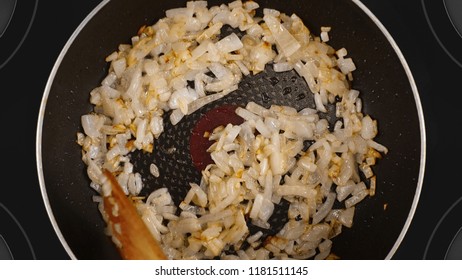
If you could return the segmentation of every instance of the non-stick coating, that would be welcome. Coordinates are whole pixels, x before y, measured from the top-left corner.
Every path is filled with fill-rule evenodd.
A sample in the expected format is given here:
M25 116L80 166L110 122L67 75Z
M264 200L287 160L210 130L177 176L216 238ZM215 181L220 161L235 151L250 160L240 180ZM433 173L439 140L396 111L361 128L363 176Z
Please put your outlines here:
M378 120L379 134L375 140L389 148L389 153L380 160L374 168L377 178L377 192L375 196L366 199L358 205L353 227L334 239L333 252L343 259L385 259L389 256L412 215L422 176L422 140L424 136L418 98L405 67L389 41L376 24L355 2L347 0L317 0L299 1L267 0L258 2L260 6L277 9L288 14L297 13L313 33L319 34L321 26L332 26L330 45L337 49L345 47L357 66L352 87L360 91L365 113ZM44 100L43 123L39 123L38 139L41 146L38 155L39 175L50 213L55 220L55 229L62 234L62 242L72 257L79 259L120 259L111 241L104 233L105 225L91 197L96 194L89 186L89 182L81 156L81 149L76 143L76 133L81 131L80 117L93 109L88 100L90 91L100 83L107 73L106 56L116 50L120 43L129 43L141 25L151 25L164 16L166 9L185 6L185 2L177 0L162 1L140 0L134 1L114 0L108 2L83 24L81 29L63 54L50 78ZM254 77L244 78L238 91L226 99L208 106L175 127L169 125L158 143L183 148L169 154L161 149L152 155L134 155L136 167L148 177L147 167L150 160L156 157L158 165L166 169L164 179L157 181L147 178L148 191L166 185L177 200L185 194L189 179L197 177L187 149L190 133L196 121L208 110L222 104L244 105L247 101L252 100L264 106L276 103L296 106L313 105L312 99L301 79L294 72L279 74L268 71ZM285 214L281 212L273 218L281 223ZM209 6L223 3L218 1L209 1Z

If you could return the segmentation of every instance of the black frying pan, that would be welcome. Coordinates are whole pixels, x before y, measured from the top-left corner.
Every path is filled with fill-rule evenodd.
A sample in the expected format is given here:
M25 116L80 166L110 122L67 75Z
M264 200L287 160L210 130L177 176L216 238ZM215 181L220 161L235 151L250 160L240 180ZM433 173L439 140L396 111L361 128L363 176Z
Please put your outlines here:
M377 179L377 194L358 204L353 227L345 230L334 241L332 252L344 259L390 259L400 244L413 217L421 189L425 163L425 133L423 115L416 86L403 56L389 34L368 9L358 1L342 0L311 0L299 1L265 0L258 2L261 7L270 7L289 14L296 13L314 33L319 34L320 26L332 26L330 45L337 49L345 47L357 66L352 87L360 91L365 113L369 114L379 122L379 134L375 140L389 148L389 152L374 168ZM37 135L37 165L44 201L56 232L71 258L80 259L120 259L119 255L110 239L104 233L105 225L91 196L96 193L88 186L89 182L81 156L80 146L76 145L76 132L81 131L80 116L93 110L89 101L89 93L106 76L108 64L104 61L105 57L116 49L120 43L129 43L141 25L151 25L164 16L167 9L186 6L182 0L159 1L141 0L134 1L114 0L102 2L85 20L71 38L58 59L47 84L39 116ZM239 90L224 99L208 105L187 118L174 127L167 122L162 138L157 142L159 146L152 155L134 154L136 168L142 174L148 174L149 163L153 158L166 175L160 179L146 179L145 194L153 190L150 186L168 186L177 203L185 195L190 181L200 177L191 160L189 142L192 129L198 120L207 112L223 105L244 105L250 100L265 106L276 103L298 107L314 106L313 100L302 79L294 72L275 74L270 67L264 73L246 78L241 82ZM282 225L285 205L281 205L272 219L274 227L265 234L273 233ZM168 156L162 147L169 147L172 143L180 148ZM223 2L214 0L209 2L209 7Z

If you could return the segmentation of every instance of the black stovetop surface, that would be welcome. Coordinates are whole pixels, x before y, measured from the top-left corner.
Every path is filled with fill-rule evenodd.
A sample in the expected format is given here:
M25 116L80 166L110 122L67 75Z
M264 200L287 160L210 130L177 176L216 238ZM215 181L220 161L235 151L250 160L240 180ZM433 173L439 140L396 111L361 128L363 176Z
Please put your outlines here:
M43 259L48 260L69 259L50 222L43 203L37 174L35 146L37 119L42 96L48 77L61 50L75 29L93 8L100 4L98 0L43 1L0 0L17 4L14 13L21 14L21 20L16 22L13 16L6 31L0 29L0 90L3 100L0 112L2 123L2 175L4 183L0 187L0 243L5 240L15 259ZM427 142L426 172L418 207L408 231L393 259L442 259L452 239L462 225L462 201L462 187L458 180L460 172L458 161L461 154L456 134L461 122L462 66L461 54L455 51L462 42L455 29L441 29L440 21L448 20L447 14L438 11L444 0L391 0L387 1L373 0L363 0L364 4L371 10L389 31L399 46L411 69L419 91L425 119ZM454 12L462 17L462 6L453 1L446 1L448 5L459 5Z

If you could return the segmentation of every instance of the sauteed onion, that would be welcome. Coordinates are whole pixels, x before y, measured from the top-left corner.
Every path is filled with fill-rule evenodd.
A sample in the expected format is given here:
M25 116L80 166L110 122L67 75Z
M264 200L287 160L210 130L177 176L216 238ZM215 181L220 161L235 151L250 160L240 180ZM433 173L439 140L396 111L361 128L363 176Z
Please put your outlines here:
M214 162L202 171L202 182L189 182L190 189L180 205L175 205L167 186L159 188L143 200L134 200L139 214L169 259L267 259L308 258L323 259L338 258L331 251L334 238L340 234L343 227L353 227L355 205L376 192L376 178L372 168L381 157L388 152L387 148L374 140L378 132L377 121L362 112L360 92L350 87L356 67L345 48L336 50L328 44L330 27L322 27L320 37L313 34L296 14L289 15L264 7L261 17L257 16L258 3L237 1L209 8L206 1L189 1L185 7L168 10L165 17L150 26L143 26L129 44L122 44L105 59L110 65L108 75L90 94L90 101L94 106L94 111L81 117L83 131L77 133L77 142L82 148L82 160L87 166L87 173L98 196L102 194L103 169L113 173L127 196L137 197L143 189L143 180L130 161L130 153L138 149L151 153L164 129L163 116L168 113L171 124L176 125L186 116L236 90L243 76L258 74L270 66L277 72L294 71L305 80L314 97L315 107L300 110L275 104L268 108L252 102L236 109L236 114L245 119L241 125L228 124L216 128L208 137L215 142L208 150ZM282 199L290 203L285 226L275 235L263 239L263 231L270 228L269 218ZM335 108L337 121L332 124L320 114L327 112L329 107ZM158 177L162 172L153 161L150 167L153 176ZM104 201L95 198L104 217ZM222 37L223 28L236 30ZM250 232L249 223L262 230Z

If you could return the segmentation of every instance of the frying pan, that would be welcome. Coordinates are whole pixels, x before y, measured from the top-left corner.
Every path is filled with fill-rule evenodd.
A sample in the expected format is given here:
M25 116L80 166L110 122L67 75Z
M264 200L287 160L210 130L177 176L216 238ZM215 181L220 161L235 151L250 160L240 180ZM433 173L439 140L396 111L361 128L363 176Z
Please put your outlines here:
M418 203L425 168L425 132L423 114L417 89L410 70L400 50L390 35L373 14L358 0L307 0L301 1L263 0L258 2L261 7L273 8L288 14L297 13L314 34L323 26L332 26L329 44L336 49L345 47L357 66L352 87L360 91L363 104L363 111L378 120L379 132L375 140L387 147L389 151L374 168L377 179L377 194L367 199L357 205L353 228L344 230L334 241L332 251L342 259L391 259L405 235ZM153 24L159 19L164 17L167 9L186 6L186 2L179 0L162 1L140 0L133 1L114 0L103 2L95 8L76 30L57 59L45 89L38 120L36 149L38 173L44 202L55 231L71 259L120 259L118 252L104 231L105 225L91 197L96 193L90 188L85 166L81 159L81 148L76 143L76 133L82 130L79 117L92 111L89 96L90 91L97 86L107 74L108 66L104 59L122 43L130 43L130 38L135 35L140 26ZM308 89L301 78L294 72L274 73L269 66L265 72L242 80L238 90L225 98L203 107L174 126L165 121L165 131L157 142L157 149L151 154L133 153L132 158L136 169L146 178L144 192L149 193L157 187L167 186L175 201L181 201L188 189L188 182L200 177L191 160L189 142L194 125L209 111L224 105L243 106L251 100L269 108L272 103L301 107L313 106L314 102ZM264 234L273 234L283 225L286 205L280 205L271 219L272 228ZM149 175L149 163L154 160L165 175L156 179ZM208 7L224 3L217 0L209 0ZM177 147L172 154L165 151L172 145Z

